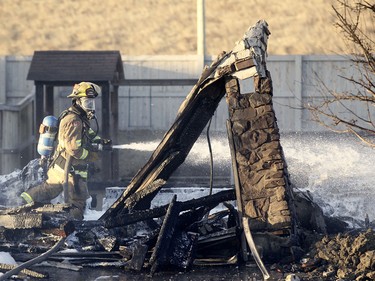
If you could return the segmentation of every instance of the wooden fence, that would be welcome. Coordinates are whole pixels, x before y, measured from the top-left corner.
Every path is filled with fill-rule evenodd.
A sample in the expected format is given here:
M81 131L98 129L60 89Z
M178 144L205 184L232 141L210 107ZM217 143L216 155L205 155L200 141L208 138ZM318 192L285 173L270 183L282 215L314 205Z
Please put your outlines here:
M173 122L179 107L201 74L204 65L210 64L214 58L194 55L187 56L122 56L127 84L119 88L119 127L121 131L136 130L167 130ZM272 77L274 90L274 107L281 132L305 132L324 131L324 128L311 121L309 112L302 108L304 104L312 100L318 100L322 98L322 93L318 86L323 83L329 88L336 91L346 91L355 90L352 86L338 75L350 76L359 75L348 59L342 56L268 56L267 65ZM22 164L18 153L25 147L29 147L29 141L34 138L36 125L32 124L23 125L21 120L33 121L33 100L29 96L35 92L33 82L26 79L32 57L11 57L0 57L0 89L1 143L0 147L2 163L0 169L0 174L9 171ZM225 122L228 114L226 104L222 101L214 116L211 126L212 131L226 132ZM57 87L54 93L55 107L54 111L58 114L71 103L66 97L70 92L71 88ZM250 92L252 88L252 80L241 81L241 92ZM4 139L4 135L11 135L18 141L10 143ZM361 104L353 104L352 110L361 111ZM100 103L97 103L99 122L101 117ZM7 169L3 163L12 163ZM18 140L22 137L22 142Z
M15 105L0 105L0 168L1 174L9 173L15 170L24 167L31 159L35 158L35 133L34 110L35 106L34 101L34 95L31 94L22 99L20 102Z
M339 75L350 77L356 75L356 69L352 67L351 63L347 58L340 56L269 56L267 65L273 79L274 95L274 106L279 126L282 132L301 132L324 131L324 128L311 121L309 111L302 106L312 100L320 100L323 95L319 86L323 83L329 88L338 92L354 90L353 86L343 79ZM163 130L167 129L174 119L179 106L192 87L192 85L166 85L160 86L131 83L131 85L120 88L120 118L119 125L121 130L127 130L143 128L159 129ZM153 57L146 57L123 57L125 73L125 78L131 80L137 79L145 81L155 79L198 79L203 65L197 56ZM212 130L225 131L225 121L227 117L227 109L224 100L218 108L211 126ZM242 92L252 92L252 79L241 81ZM353 111L361 111L361 105L353 104ZM211 63L212 59L206 59L205 64Z

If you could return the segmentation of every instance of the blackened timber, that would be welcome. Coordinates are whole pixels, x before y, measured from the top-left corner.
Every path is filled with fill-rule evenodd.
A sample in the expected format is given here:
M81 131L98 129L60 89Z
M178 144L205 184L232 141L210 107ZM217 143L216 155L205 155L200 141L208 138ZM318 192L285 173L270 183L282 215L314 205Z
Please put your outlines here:
M110 251L114 248L117 241L116 237L110 234L107 228L103 227L96 227L92 229L91 232L94 233L98 242L105 250L109 252Z
M180 211L177 205L175 204L177 196L175 194L168 208L165 216L163 222L155 247L149 262L151 266L151 276L155 273L159 266L164 264L167 258L167 255L173 235L175 230L175 226L177 222L178 215Z
M169 165L171 160L175 157L178 157L178 153L176 153L167 158L160 166L156 167L155 171L153 171L150 175L151 177L146 179L145 182L145 188L138 190L127 198L125 201L125 207L128 211L129 210L133 209L137 204L139 202L142 200L147 198L152 194L160 189L166 182L167 181L160 179L156 179L155 181L155 176L158 176L163 169L168 165ZM149 202L153 199L151 198L150 198Z
M199 234L197 233L182 231L177 227L170 246L167 263L178 268L182 269L186 269L190 267L193 263L195 256L196 247Z
M168 204L163 206L151 209L136 211L132 213L124 214L120 216L114 217L109 217L104 223L105 228L110 228L129 225L134 223L152 218L156 218L165 215L168 207ZM202 206L209 207L214 207L222 202L228 201L235 200L235 193L233 189L229 190L226 190L210 195L195 199L193 199L183 202L176 202L179 206L180 211L185 211L198 208ZM83 228L89 228L93 226L97 226L102 221L92 221L94 222L85 221L80 224L79 225L77 221L76 229L78 230L82 227Z
M200 235L197 242L196 251L196 258L202 259L203 258L220 258L226 260L231 257L235 255L237 256L240 250L240 246L238 238L239 234L239 231L237 227L233 227L217 231L204 235Z
M31 270L27 269L23 269L22 271L21 269L21 273L25 274L25 275L37 278L44 278L48 277L47 275ZM15 265L0 263L0 271L7 271L15 269L17 266Z
M144 209L148 208L151 201L159 189L155 190L148 189L146 188L159 179L167 180L172 173L183 163L192 147L214 113L221 99L225 92L222 89L224 82L218 79L217 83L213 83L198 92L197 98L191 101L194 105L187 104L182 113L177 117L176 126L172 126L172 131L166 134L167 142L159 151L158 147L155 152L161 155L162 159L160 159L154 167L150 169L138 189L132 195L140 192L144 193L148 193L147 200L142 200L132 203L133 207L139 209ZM130 198L124 200L124 207L128 206ZM152 157L151 162L158 160ZM185 117L180 119L180 116Z
M77 231L84 231L89 230L95 227L102 226L108 228L112 228L130 225L137 222L143 221L148 219L161 217L165 215L169 204L150 209L142 210L136 210L131 213L127 213L119 215L115 217L109 217L106 221L101 220L97 221L74 221L74 226ZM206 208L213 208L217 205L222 202L235 200L235 193L233 189L227 189L229 190L224 190L211 195L208 195L203 197L182 202L177 201L176 204L178 204L181 211L186 211L192 209L196 209L204 206Z
M65 252L57 252L52 254L49 258L49 260L53 259L54 260L65 260L66 258L73 259L95 258L100 259L98 258L105 260L105 259L110 260L121 260L122 256L119 251L113 251L109 252L105 251L79 251L75 252L71 251L67 251ZM27 261L34 258L38 256L38 254L32 253L24 253L26 252L18 253L13 253L12 251L12 256L18 261L22 262Z
M205 235L198 238L198 245L199 243L201 247L202 245L203 244L210 245L210 247L214 245L211 243L215 243L215 244L222 240L235 237L238 235L238 231L237 227L233 227L231 228L216 232Z
M148 250L148 246L144 244L139 243L134 246L132 253L132 257L124 266L124 268L129 270L129 269L137 271L139 271L142 269L144 262Z
M30 212L34 207L35 209L35 204L27 204L18 207L2 209L0 211L0 215L7 215L12 214L25 213Z
M179 229L183 229L189 231L193 231L194 227L196 227L197 223L203 219L205 215L207 215L209 211L207 207L206 206L197 208L191 209L180 214L179 217L178 227Z
M59 269L63 269L73 271L80 271L82 268L82 266L78 265L73 265L69 263L64 262L60 262L52 261L48 260L45 264L45 266L54 267Z
M183 163L192 147L214 113L220 101L225 94L225 82L223 77L219 77L214 79L207 79L216 69L219 64L225 57L223 56L215 61L212 65L204 70L198 82L193 88L180 108L175 121L158 146L147 163L134 177L124 192L120 197L104 214L100 219L105 220L112 216L116 216L121 210L126 209L125 202L127 198L138 190L142 190L151 184L150 179L156 180L159 179L167 180L172 173ZM174 156L167 166L159 173L155 175L151 175L159 165L165 161L169 156ZM155 196L158 190L154 190L148 198L150 200ZM143 202L143 206L149 204L149 202ZM147 184L144 183L147 178ZM142 209L141 205L138 209Z
M4 227L10 229L22 229L41 228L42 226L42 214L40 213L38 214L27 213L23 214L18 214L0 215L0 224Z

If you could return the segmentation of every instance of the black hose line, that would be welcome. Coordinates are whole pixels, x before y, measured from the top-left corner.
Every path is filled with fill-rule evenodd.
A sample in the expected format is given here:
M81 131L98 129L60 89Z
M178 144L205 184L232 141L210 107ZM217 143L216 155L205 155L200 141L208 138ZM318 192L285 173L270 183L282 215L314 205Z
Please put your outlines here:
M211 123L212 119L212 117L211 117L208 123L207 130L206 132L208 145L209 149L210 157L210 190L209 195L212 195L213 183L213 157L211 143L209 133Z
M24 269L25 269L35 264L40 263L45 260L49 258L52 254L58 251L60 247L65 243L66 237L63 237L51 248L47 251L39 256L32 259L7 272L1 276L0 277L0 281L2 281L6 280L12 276L13 275L17 274Z

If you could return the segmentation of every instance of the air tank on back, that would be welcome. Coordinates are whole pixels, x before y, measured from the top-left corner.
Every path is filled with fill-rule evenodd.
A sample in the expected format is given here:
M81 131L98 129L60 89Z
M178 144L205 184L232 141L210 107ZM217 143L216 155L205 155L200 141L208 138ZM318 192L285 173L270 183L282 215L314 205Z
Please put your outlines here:
M55 116L49 115L44 118L41 125L40 124L39 133L40 134L39 141L37 147L37 149L38 153L43 157L41 158L46 158L50 157L54 150L54 144L56 135L58 128L58 120Z

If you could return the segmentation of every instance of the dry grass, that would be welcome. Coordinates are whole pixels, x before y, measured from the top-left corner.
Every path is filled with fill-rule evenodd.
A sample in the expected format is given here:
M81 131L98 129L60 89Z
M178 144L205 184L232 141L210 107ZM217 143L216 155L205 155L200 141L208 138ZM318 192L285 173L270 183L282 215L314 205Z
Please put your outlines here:
M190 0L45 0L0 0L0 55L32 55L35 50L120 50L122 55L163 55L196 54L196 0ZM314 0L308 1L286 0L282 1L270 0L257 1L253 0L206 0L206 30L207 54L216 55L224 50L230 50L247 29L259 19L264 19L269 23L271 34L269 41L269 54L322 54L345 53L345 46L333 24L335 20L331 6L334 0Z

